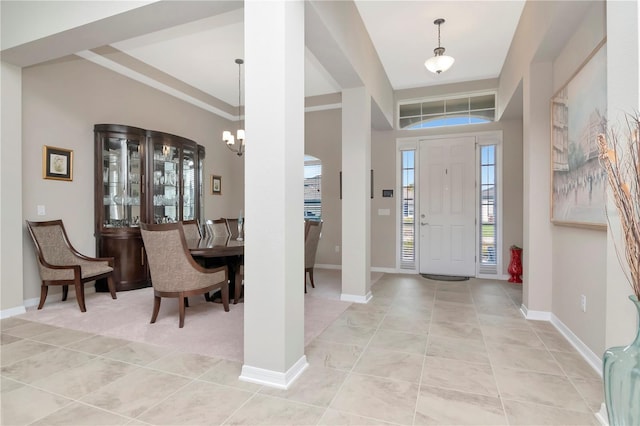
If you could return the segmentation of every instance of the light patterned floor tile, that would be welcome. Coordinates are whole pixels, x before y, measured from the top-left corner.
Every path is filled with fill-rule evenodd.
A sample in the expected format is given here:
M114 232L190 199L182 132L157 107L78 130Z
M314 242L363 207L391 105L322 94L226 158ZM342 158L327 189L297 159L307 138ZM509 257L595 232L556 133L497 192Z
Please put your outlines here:
M389 422L407 425L412 423L418 391L418 384L359 375L351 374L345 382L330 407L337 410L361 416L378 419Z
M353 345L330 342L319 340L315 340L305 348L305 352L308 363L313 366L333 368L341 370L351 370L360 356L363 350L362 346Z
M41 354L47 351L51 351L57 348L54 346L37 342L18 338L19 340L0 346L0 366L4 367L19 361L23 361L27 358Z
M537 349L524 346L508 345L489 345L488 349L491 361L495 365L516 369L534 371L558 375L563 375L563 371L550 353L545 349Z
M211 382L244 390L253 392L258 391L262 386L257 384L239 380L242 368L242 363L234 361L219 359L215 359L212 365L208 371L199 377L199 380Z
M313 425L317 424L324 412L323 408L311 406L293 401L258 394L254 396L225 422L225 425L267 425L290 426Z
M368 418L348 413L342 412L335 410L327 409L322 418L318 424L322 426L366 426L387 425L391 425L391 423L383 422L381 420Z
M0 383L2 390L2 396L0 399L0 424L16 426L29 424L56 411L72 402L72 401L59 395L55 395L29 386L19 384L3 377Z
M254 394L238 389L234 389L208 382L194 381L159 403L140 416L139 420L155 425L214 425L221 424Z
M121 415L135 418L156 404L186 385L190 380L183 377L146 369L138 368L134 372L119 379L84 397L80 401Z
M197 378L209 370L219 359L202 355L186 353L172 353L168 355L150 363L146 367L174 374L193 378Z
M415 424L422 425L507 425L507 420L499 398L476 394L423 386L420 391L416 408Z
M422 383L429 386L444 388L466 392L477 393L495 397L499 396L493 373L491 366L485 364L471 363L457 360L427 356L426 357L422 374Z
M102 356L112 359L143 366L148 364L161 358L167 354L167 349L160 346L137 342L131 342L126 345L117 347L109 352L102 354Z
M58 372L77 367L87 363L95 357L90 355L61 348L51 350L47 350L41 353L1 368L2 375L26 383L32 383L36 381L50 376Z
M104 354L120 347L128 345L130 342L126 340L110 337L98 335L93 336L93 337L67 345L67 348L98 355Z
M35 426L105 426L128 425L131 419L97 408L75 402L31 424Z
M586 412L590 411L587 405L571 383L567 377L528 371L516 370L501 368L495 368L494 372L500 393L502 398L506 399L529 402L542 405L546 405L574 411Z
M386 378L390 379L407 381L416 383L419 382L424 360L424 356L420 355L374 348L370 347L364 352L353 370L356 373Z
M428 336L424 335L388 330L378 329L371 340L370 345L371 348L384 349L395 351L421 355L424 355L427 343Z
M472 341L465 339L452 338L437 336L429 336L427 347L426 355L460 360L464 361L489 364L489 357L484 342Z
M29 338L59 329L58 327L53 326L41 323L34 322L26 321L22 324L20 324L2 331L4 333L9 334L18 337Z
M599 424L593 413L579 412L559 408L533 404L524 402L505 400L504 405L510 425L529 425L533 426L552 425L567 425L584 426L589 425L598 426Z

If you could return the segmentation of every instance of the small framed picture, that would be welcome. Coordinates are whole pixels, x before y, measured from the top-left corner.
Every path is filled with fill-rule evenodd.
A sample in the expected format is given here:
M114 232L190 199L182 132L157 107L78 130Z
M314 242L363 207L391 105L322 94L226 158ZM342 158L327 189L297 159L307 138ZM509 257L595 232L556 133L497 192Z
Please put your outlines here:
M44 145L43 148L43 178L56 180L71 181L73 180L73 151L61 148Z
M221 176L213 175L211 175L211 193L214 195L221 195Z

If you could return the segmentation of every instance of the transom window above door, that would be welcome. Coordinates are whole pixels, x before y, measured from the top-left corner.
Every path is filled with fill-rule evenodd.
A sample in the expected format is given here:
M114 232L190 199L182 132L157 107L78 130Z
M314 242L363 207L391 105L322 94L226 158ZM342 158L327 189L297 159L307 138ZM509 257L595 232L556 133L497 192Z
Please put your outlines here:
M495 93L485 93L481 94L468 95L436 99L423 99L398 103L399 129L412 130L448 126L466 125L491 122L495 121Z

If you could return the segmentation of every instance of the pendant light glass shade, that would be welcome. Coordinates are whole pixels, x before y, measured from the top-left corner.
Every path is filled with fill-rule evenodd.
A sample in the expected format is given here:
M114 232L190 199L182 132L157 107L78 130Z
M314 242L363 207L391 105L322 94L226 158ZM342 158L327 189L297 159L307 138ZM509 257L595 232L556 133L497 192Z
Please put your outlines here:
M235 136L229 131L223 131L222 139L226 144L227 148L234 152L239 156L243 156L245 141L245 132L242 127L241 112L241 65L245 62L241 59L236 59L235 62L238 66L238 115L240 123Z
M427 69L431 72L438 74L448 70L452 66L455 61L453 57L445 55L444 56L445 48L441 46L440 41L440 25L446 21L441 18L434 20L434 24L438 26L438 47L434 49L434 57L427 59L424 64Z
M446 71L452 66L455 61L453 57L441 54L435 52L439 49L434 49L435 56L430 58L426 60L424 64L427 69L432 72L438 74L442 72ZM443 52L445 48L441 48Z

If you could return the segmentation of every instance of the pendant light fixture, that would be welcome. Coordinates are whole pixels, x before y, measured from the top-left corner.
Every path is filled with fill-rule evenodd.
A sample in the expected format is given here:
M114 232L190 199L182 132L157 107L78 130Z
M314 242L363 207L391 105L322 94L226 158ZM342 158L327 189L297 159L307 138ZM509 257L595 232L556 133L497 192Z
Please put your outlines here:
M238 111L239 125L235 137L231 131L223 131L222 138L228 148L239 156L243 156L245 141L245 132L242 125L241 112L241 67L244 62L243 59L235 59L235 63L238 64Z
M438 26L438 47L434 49L435 56L430 58L426 60L424 64L427 69L435 74L439 74L443 72L448 70L453 64L455 60L454 58L450 56L444 55L445 48L440 46L440 27L445 21L444 19L441 18L434 20L434 24Z

